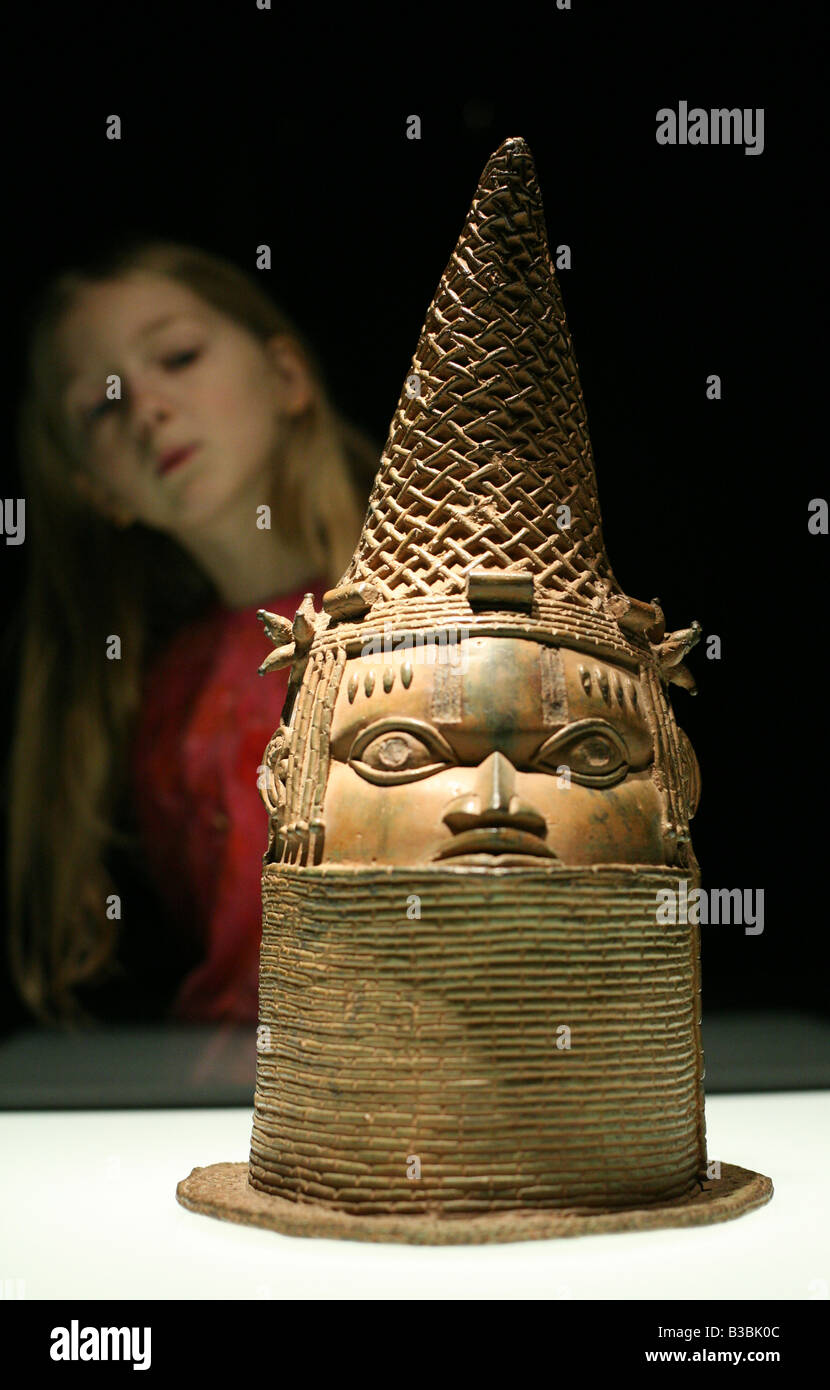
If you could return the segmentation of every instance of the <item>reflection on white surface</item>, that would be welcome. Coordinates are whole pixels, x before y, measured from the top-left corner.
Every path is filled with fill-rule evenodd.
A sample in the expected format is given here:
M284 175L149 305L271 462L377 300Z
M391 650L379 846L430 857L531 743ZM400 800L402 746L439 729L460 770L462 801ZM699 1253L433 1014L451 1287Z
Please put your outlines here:
M708 1155L768 1174L776 1187L772 1202L754 1213L718 1225L495 1246L429 1248L292 1238L191 1213L176 1203L175 1185L194 1168L221 1161L247 1161L252 1117L250 1109L6 1113L0 1120L0 1238L3 1278L27 1298L262 1299L331 1298L668 1299L771 1298L800 1300L827 1297L830 1286L830 1196L826 1180L830 1150L830 1092L799 1092L709 1097L706 1104Z

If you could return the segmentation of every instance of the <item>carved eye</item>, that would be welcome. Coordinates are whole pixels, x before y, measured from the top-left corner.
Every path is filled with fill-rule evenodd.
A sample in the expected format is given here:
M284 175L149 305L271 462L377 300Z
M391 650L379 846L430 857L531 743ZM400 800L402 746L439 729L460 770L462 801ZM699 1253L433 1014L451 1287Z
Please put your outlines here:
M579 720L557 733L544 743L534 758L534 764L542 770L555 773L560 766L568 766L573 782L590 787L610 787L623 780L629 771L628 752L621 735L607 722L594 719Z
M354 741L348 760L351 767L368 781L384 785L413 781L431 775L456 761L453 751L437 731L418 720L378 720L361 732Z

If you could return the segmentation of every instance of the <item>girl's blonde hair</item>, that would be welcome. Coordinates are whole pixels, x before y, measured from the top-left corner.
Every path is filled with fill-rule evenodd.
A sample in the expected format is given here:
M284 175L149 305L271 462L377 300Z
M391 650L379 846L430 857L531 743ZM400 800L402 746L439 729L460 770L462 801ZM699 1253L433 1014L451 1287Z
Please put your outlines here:
M80 462L71 455L58 407L51 334L79 291L91 284L146 270L172 278L263 341L286 333L304 354L315 389L310 410L286 422L272 502L274 530L305 541L311 566L334 586L350 561L363 515L359 500L377 466L378 450L327 399L319 363L301 335L250 276L220 258L196 248L164 241L141 241L120 248L91 268L64 272L50 283L30 311L28 377L20 412L18 442L27 515L29 567L9 791L9 957L13 980L34 1015L43 1023L90 1021L74 992L113 973L119 926L107 913L107 898L116 890L106 860L113 848L133 846L133 838L116 829L117 811L126 790L129 740L140 704L142 671L157 645L218 595L194 561L166 535L138 524L118 530L83 502L70 477ZM105 660L107 639L115 633L121 638L121 660Z

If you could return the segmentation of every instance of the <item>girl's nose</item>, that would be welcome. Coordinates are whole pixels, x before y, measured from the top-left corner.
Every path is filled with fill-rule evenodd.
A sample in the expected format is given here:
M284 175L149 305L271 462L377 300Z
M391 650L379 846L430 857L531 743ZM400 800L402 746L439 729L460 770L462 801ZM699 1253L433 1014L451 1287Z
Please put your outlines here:
M166 399L156 393L150 392L143 395L133 397L133 409L135 418L140 425L146 426L154 424L158 421L168 419L172 412L173 407Z
M151 380L132 380L126 388L129 413L139 429L145 431L154 427L157 423L169 419L174 411L174 405L164 386Z

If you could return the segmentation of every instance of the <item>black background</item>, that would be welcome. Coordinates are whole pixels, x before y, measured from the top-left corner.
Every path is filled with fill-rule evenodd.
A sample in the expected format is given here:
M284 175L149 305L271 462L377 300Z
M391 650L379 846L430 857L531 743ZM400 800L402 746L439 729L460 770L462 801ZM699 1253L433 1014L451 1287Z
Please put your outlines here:
M737 925L703 928L704 1006L744 1008L826 1007L827 929L824 907L827 753L824 664L827 538L807 534L808 502L829 492L819 405L823 403L823 102L818 5L574 3L570 13L539 5L389 8L370 17L362 8L257 11L254 0L220 4L38 6L9 55L16 93L6 130L8 407L3 496L18 496L12 431L20 384L21 310L45 277L122 233L147 232L195 242L253 270L256 245L273 247L269 290L318 349L335 403L382 445L427 310L488 157L507 136L522 135L533 151L552 245L570 244L574 266L559 274L586 395L609 558L626 591L645 601L659 594L671 629L696 619L722 642L722 660L707 661L702 643L690 657L700 696L671 688L675 712L699 753L704 793L692 831L706 887L765 889L765 931L750 937ZM734 147L662 147L655 142L656 112L683 99L690 105L765 108L765 149L759 157ZM3 699L7 711L15 677L16 609L26 561L26 545L0 548L6 629ZM722 376L723 400L706 400L708 374ZM105 139L106 118L122 119L121 142ZM421 141L405 138L410 114L422 118Z

